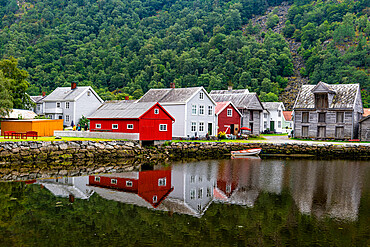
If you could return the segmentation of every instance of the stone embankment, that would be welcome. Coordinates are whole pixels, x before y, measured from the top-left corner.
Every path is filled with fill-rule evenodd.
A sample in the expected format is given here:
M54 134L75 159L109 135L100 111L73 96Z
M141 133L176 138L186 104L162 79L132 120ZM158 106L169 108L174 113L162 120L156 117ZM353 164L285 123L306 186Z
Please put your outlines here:
M365 158L370 157L370 147L366 145L357 144L341 144L337 145L323 143L318 144L312 143L267 143L269 142L255 143L219 142L173 142L152 147L141 147L138 142L132 141L71 141L67 142L61 141L50 142L30 141L22 142L4 142L0 143L0 168L7 168L12 166L12 164L23 164L27 165L32 164L51 164L106 163L121 162L125 163L127 159L144 160L176 160L189 158L208 159L225 157L225 155L230 155L230 151L253 148L262 148L262 155L309 155L316 156L320 158L334 157L357 158Z

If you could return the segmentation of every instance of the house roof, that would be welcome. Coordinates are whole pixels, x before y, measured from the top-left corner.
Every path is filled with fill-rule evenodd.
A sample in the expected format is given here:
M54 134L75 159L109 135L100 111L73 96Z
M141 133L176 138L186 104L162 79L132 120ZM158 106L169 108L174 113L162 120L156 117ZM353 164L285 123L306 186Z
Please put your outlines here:
M292 111L283 111L283 114L286 121L292 121Z
M248 90L211 90L210 95L213 99L214 101L219 102L231 101L238 109L254 109L253 105L252 107L252 102L254 98L257 98L259 102L259 99L256 93L251 93L250 94ZM263 109L262 103L259 109Z
M370 115L369 115L365 117L364 117L360 120L358 121L361 122L362 122L366 120L370 119Z
M87 199L94 193L92 192L90 193L82 191L80 189L73 185L64 184L49 182L45 181L41 182L42 181L38 182L37 183L42 185L52 193L56 196L63 197L69 197L71 194L75 196L75 198L83 199Z
M43 99L44 98L47 96L43 96L39 95L41 96L30 96L30 99L35 103L41 103Z
M7 115L5 116L1 116L2 118L9 119L33 119L38 115L32 111L28 110L18 109L11 109Z
M91 90L94 95L99 99L99 101L103 102L103 101L90 86L86 86L88 87L76 87L75 89L71 89L71 87L60 87L56 88L53 92L44 98L43 101L72 101L78 99L81 95L89 90Z
M329 86L330 92L334 94L333 100L329 106L329 108L352 109L354 106L359 88L359 84L333 84ZM307 108L315 109L315 103L314 90L318 91L317 85L303 85L297 97L294 107L294 109ZM319 85L327 85L329 84L322 83Z
M203 89L203 87L190 87L188 88L177 88L155 89L151 89L138 100L138 102L154 102L152 101L163 103L185 103L189 100L194 96L194 94Z
M362 109L364 110L363 116L365 117L370 115L370 108L366 108Z
M262 102L263 107L267 110L277 110L282 104L282 108L285 109L284 104L281 102Z
M215 113L217 115L219 115L227 106L231 104L241 117L242 114L240 112L231 101L226 101L228 102L216 102Z
M109 101L107 102L106 102L102 105L91 115L87 118L116 118L127 119L138 118L141 116L157 103L155 102L140 102L134 103L136 102L116 101Z

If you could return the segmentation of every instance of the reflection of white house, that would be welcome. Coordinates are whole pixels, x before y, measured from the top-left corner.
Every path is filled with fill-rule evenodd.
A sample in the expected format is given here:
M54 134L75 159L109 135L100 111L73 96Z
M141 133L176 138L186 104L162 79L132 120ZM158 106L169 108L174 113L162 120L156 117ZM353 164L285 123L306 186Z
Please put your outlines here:
M95 192L88 186L89 176L82 176L80 177L65 177L49 179L43 179L37 180L36 184L42 185L52 193L56 196L61 197L68 197L72 194L75 198L82 199L87 199Z
M284 119L283 112L285 109L284 104L281 102L262 102L262 104L264 108L263 113L263 118L262 116L263 121L261 121L262 126L261 126L263 131L270 130L268 131L273 131L277 133L282 133L283 129L283 125Z
M172 183L174 190L163 203L164 204L172 205L173 211L180 213L192 215L197 217L201 217L213 201L213 191L216 181L218 163L214 161L204 161L202 162L172 165ZM182 210L175 210L180 209Z

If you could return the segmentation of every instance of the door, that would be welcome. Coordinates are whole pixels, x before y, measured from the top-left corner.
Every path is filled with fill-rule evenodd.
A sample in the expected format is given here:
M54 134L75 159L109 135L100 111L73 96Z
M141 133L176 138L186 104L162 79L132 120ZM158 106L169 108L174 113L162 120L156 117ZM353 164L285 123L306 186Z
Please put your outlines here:
M208 123L208 133L211 137L213 134L212 132L214 131L212 131L213 129L213 127L212 123Z
M234 136L235 129L234 124L230 124L230 134L233 134Z
M270 131L274 131L275 129L275 122L274 121L270 121Z

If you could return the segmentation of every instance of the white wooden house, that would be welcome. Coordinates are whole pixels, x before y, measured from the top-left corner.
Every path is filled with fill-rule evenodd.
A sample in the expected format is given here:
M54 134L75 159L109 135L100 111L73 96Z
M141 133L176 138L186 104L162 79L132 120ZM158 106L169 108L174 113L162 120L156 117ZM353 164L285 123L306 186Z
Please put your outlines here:
M281 102L262 102L263 108L264 106L263 115L263 121L261 121L262 125L262 131L272 131L276 133L281 133L283 132L283 128L284 118L283 112L285 109L284 104Z

